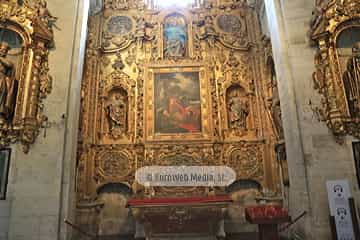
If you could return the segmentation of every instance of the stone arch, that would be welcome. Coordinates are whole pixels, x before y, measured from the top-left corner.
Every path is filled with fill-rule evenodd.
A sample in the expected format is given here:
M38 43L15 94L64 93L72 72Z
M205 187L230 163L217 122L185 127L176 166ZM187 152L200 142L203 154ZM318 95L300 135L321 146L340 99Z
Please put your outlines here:
M230 185L226 188L226 190L229 194L230 193L241 190L245 190L254 189L260 191L262 190L262 185L258 181L251 179L239 179L235 181Z
M131 187L124 183L114 182L109 182L99 186L96 191L98 195L100 195L106 193L117 193L126 195L130 195L129 196L133 194Z

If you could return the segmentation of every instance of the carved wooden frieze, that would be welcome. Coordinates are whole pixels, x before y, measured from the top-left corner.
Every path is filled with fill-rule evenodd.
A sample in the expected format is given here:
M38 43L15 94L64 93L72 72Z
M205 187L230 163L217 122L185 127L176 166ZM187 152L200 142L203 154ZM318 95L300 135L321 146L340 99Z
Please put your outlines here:
M34 143L40 129L47 120L46 116L43 115L44 105L41 101L51 92L52 86L52 79L49 73L49 69L48 60L49 50L53 44L53 39L52 26L57 19L50 14L45 0L24 1L21 5L18 1L4 1L0 2L0 28L2 39L0 39L0 145L5 146L11 143L20 142L23 144L25 153L29 150L29 146Z
M224 153L224 158L226 162L226 165L232 167L236 171L238 179L255 179L262 182L264 175L264 146L262 142L239 142L226 146Z
M318 110L322 120L325 121L336 137L340 137L348 134L356 137L360 137L359 113L358 100L360 96L358 91L360 68L360 41L358 34L360 27L360 3L356 1L334 1L318 0L311 24L311 38L316 43L318 50L315 59L316 70L313 75L315 87L322 96L322 105Z

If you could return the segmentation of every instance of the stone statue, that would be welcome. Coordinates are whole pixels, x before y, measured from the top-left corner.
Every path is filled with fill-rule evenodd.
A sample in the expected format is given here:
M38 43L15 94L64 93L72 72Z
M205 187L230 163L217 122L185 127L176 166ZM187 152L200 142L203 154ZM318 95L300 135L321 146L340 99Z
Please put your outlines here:
M116 93L113 100L110 104L107 105L106 110L109 122L109 131L111 136L115 139L117 139L121 137L126 132L127 120L127 109L126 98L120 93Z
M272 96L271 103L272 101L271 110L273 120L279 139L284 139L283 126L281 117L282 115L281 109L280 102L279 94L276 80L275 77L277 76L273 76L272 83Z
M8 51L10 50L10 46L5 42L1 42L0 45L0 125L11 120L15 106L16 97L17 89L17 82L15 78L15 69L14 65L8 58Z
M343 78L346 95L348 101L348 105L351 117L360 117L360 85L359 87L360 81L360 42L357 42L354 46L352 50L352 56L347 62L347 68L343 75Z
M247 130L247 118L249 114L250 111L249 104L246 100L241 97L239 91L235 90L230 94L227 109L228 109L229 117L229 128L234 129Z

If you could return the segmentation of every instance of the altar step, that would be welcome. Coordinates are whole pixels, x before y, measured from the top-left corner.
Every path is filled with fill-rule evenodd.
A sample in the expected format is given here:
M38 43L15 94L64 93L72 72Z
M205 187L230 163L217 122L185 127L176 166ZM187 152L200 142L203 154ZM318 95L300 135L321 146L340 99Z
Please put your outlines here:
M229 234L226 236L226 240L256 240L260 239L258 237L258 233L254 232L242 232L244 233Z

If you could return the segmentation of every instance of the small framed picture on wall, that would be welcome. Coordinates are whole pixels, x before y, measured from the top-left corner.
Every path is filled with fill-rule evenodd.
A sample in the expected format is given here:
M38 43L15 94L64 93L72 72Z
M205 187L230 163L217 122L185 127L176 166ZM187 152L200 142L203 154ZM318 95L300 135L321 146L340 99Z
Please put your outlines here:
M11 149L0 149L0 200L4 200L6 198L6 194L8 179L9 170L10 162Z
M355 164L356 173L358 182L358 186L360 189L360 142L353 142L352 144L353 148L353 152L354 156Z

